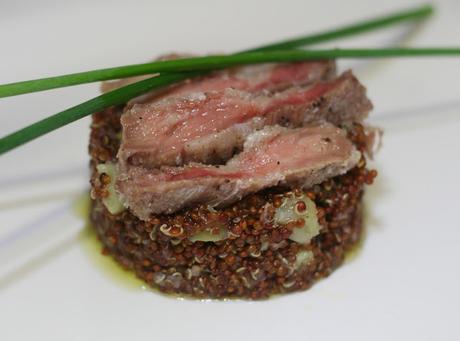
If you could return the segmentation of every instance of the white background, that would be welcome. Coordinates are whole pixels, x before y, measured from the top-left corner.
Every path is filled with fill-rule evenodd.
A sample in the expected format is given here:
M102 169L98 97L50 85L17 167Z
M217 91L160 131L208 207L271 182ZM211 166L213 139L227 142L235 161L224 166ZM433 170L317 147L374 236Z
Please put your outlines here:
M460 172L460 58L421 58L339 62L341 69L351 67L367 87L375 108L370 121L385 129L384 146L373 165L379 169L379 179L367 194L367 238L360 253L331 276L308 291L260 302L233 301L229 302L178 300L143 290L138 283L128 286L115 279L99 263L104 262L85 248L84 220L72 210L76 200L88 187L87 157L88 118L80 121L0 157L0 340L15 340L150 339L251 340L307 339L316 340L459 340L460 268L459 176ZM145 61L164 52L229 52L280 39L323 29L414 5L418 1L224 1L2 1L0 5L0 83ZM404 26L330 44L326 46L375 47L395 45L420 46L460 45L460 1L436 1L437 12L429 21L416 27ZM77 87L0 100L0 136L25 125L96 95L98 84Z

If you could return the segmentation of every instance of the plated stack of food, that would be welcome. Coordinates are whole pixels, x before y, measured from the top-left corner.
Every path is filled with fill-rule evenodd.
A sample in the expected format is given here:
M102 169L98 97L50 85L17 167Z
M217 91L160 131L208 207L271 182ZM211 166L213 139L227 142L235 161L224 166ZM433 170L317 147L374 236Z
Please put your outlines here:
M273 294L306 289L317 279L326 276L344 260L345 253L360 239L362 224L362 198L364 185L372 183L377 171L366 169L366 161L378 143L379 131L362 123L372 107L364 88L350 71L337 75L335 61L310 61L294 63L245 66L219 71L141 96L121 106L113 107L93 115L90 146L92 177L92 205L91 220L107 252L150 285L165 292L204 297L234 297L263 298ZM113 89L132 80L105 83L102 89Z
M199 57L169 55L153 62L121 66L4 84L0 84L0 98L101 81L103 94L50 116L0 138L0 155L70 123L92 114L90 145L91 167L91 220L106 252L153 287L165 292L204 298L239 297L257 299L280 293L307 289L318 279L326 276L344 261L345 254L361 239L362 221L362 198L365 185L371 185L378 172L367 168L366 164L380 144L381 131L364 123L372 107L365 89L350 71L337 75L335 58L443 57L460 55L459 47L408 47L312 49L308 46L380 29L405 22L420 22L433 14L432 6L426 5L336 28L260 46L234 54Z

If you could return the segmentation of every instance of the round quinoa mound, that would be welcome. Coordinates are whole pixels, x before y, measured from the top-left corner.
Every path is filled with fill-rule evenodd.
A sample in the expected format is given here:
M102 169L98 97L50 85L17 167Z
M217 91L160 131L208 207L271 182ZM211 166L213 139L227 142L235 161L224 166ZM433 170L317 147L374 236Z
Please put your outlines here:
M203 298L214 298L237 297L255 299L267 298L271 295L308 289L317 279L327 276L343 262L346 252L360 240L362 228L362 214L361 203L365 184L371 184L377 173L366 168L366 162L363 156L358 165L343 175L332 178L307 190L280 188L273 188L250 195L238 202L223 208L195 207L168 215L157 215L147 222L140 220L127 209L114 216L107 210L102 201L107 194L106 186L111 180L107 174L99 174L95 168L99 163L115 162L120 142L121 129L120 120L122 107L114 107L93 115L89 150L91 157L91 208L90 219L104 247L104 252L111 255L124 267L133 271L149 285L164 292ZM299 243L289 238L293 232L302 222L293 222L281 226L272 223L276 208L281 206L285 198L307 198L315 204L320 231L307 243ZM225 238L208 241L192 240L194 236L209 228L209 222L216 222L226 230ZM356 124L348 130L349 137L360 151L365 151L366 139L362 125ZM222 230L210 231L217 236Z

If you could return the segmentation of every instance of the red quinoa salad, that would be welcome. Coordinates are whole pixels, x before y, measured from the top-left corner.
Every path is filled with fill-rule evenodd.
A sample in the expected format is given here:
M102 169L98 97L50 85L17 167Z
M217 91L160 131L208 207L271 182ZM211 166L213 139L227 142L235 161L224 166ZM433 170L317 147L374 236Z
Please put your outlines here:
M107 253L151 286L165 292L204 298L240 297L258 299L275 294L308 289L317 279L327 276L343 262L346 253L360 240L362 228L362 198L365 185L371 185L377 173L366 168L366 162L379 143L380 131L366 125L364 121L372 107L364 88L350 71L337 75L334 61L291 62L237 67L186 80L161 91L154 91L118 106L93 114L89 149L91 157L91 221ZM104 83L103 90L113 89L131 82L126 80Z

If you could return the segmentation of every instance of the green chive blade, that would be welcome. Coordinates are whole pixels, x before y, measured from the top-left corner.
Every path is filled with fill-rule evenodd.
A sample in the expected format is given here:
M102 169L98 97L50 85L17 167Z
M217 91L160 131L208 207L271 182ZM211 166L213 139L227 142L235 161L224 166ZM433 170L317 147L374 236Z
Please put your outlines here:
M424 5L423 6L412 9L368 20L362 22L341 27L333 30L311 35L305 37L301 37L259 47L247 51L256 51L279 50L297 48L301 46L306 46L333 40L361 33L368 32L386 27L397 23L423 19L431 15L435 11L432 5Z
M164 68L167 63L159 62L141 64L124 66L58 76L0 85L0 98L53 89L62 87L71 86L87 83L155 73L158 72L167 72ZM390 25L408 21L418 20L428 17L433 11L433 6L426 5L409 10L373 19L312 35L305 36L268 45L246 51L244 52L249 52L292 49L300 47L366 32L386 27ZM175 72L187 70L179 64L173 63L168 72Z
M165 75L161 77L154 77L138 82L123 87L99 96L73 107L39 121L0 139L0 155L37 138L43 135L91 114L109 107L115 105L123 104L133 98L156 88L166 86L193 76L193 74L187 74L177 74Z

